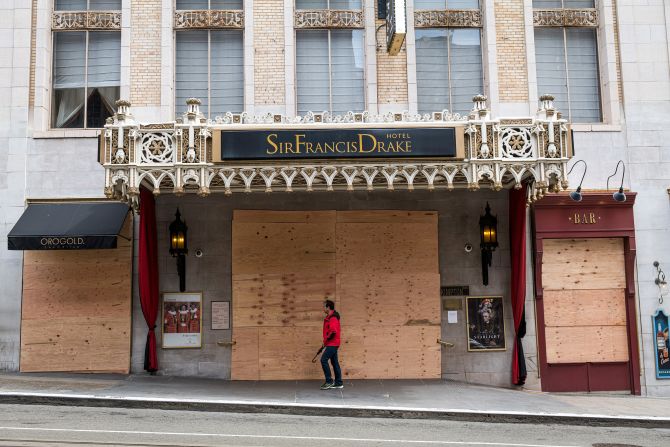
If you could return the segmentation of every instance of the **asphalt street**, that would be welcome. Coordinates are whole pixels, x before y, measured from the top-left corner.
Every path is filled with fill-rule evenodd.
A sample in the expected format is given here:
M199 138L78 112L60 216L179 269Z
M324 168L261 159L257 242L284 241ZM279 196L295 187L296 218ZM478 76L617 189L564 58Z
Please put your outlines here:
M359 447L379 446L532 447L619 447L635 446L654 447L670 445L670 428L647 428L514 424L425 420L358 418L182 411L25 405L0 405L0 446L252 446L293 447L316 446Z

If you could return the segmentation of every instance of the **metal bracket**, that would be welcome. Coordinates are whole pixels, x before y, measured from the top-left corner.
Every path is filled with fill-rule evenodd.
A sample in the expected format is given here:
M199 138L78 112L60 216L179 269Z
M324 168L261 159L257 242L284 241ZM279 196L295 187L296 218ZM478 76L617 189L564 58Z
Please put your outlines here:
M437 343L443 346L450 348L455 346L453 343L444 341L440 339L437 339Z

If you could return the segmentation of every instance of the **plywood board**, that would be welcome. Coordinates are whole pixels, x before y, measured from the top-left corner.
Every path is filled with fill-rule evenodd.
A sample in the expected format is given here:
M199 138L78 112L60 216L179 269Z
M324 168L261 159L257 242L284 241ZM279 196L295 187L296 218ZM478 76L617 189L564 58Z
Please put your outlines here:
M312 364L311 360L321 345L321 327L273 327L259 329L259 352L260 380L285 380L289 378L296 380L318 379L324 375L319 362Z
M626 326L582 326L578 327L545 327L547 358L547 363L574 363L597 362L624 362L629 360L628 349L628 342Z
M337 273L354 272L374 272L378 271L391 273L438 272L437 225L430 223L337 223L336 247L337 251Z
M234 210L233 215L233 222L240 223L326 223L335 222L337 213L333 210L327 211L280 211L258 210Z
M344 377L351 379L368 379L399 378L399 360L397 352L400 328L391 326L351 326L343 325L342 334L344 343L341 348L342 352L340 356Z
M337 275L337 293L340 303L340 308L345 312L347 324L372 325L393 325L397 326L412 325L440 325L439 273L407 273L403 275L373 272L375 273L341 273Z
M356 211L337 211L337 223L392 223L396 224L403 223L416 223L431 224L437 226L438 214L436 211L417 211L395 210L360 210Z
M233 334L232 360L231 377L232 380L260 380L259 359L259 329L255 327L234 327Z
M440 326L423 327L417 326L376 326L365 327L344 325L343 330L343 338L344 342L341 348L340 358L344 377L352 379L384 379L439 378L441 373L440 354L440 347L436 342L440 332Z
M546 326L562 326L567 327L597 325L619 325L624 326L626 322L625 289L606 289L578 290L545 290L543 297L545 322Z
M587 259L595 260L605 258L612 256L623 256L623 240L620 238L584 238L580 239L543 239L543 262L552 263L560 263L568 259L580 260Z
M232 271L233 275L263 273L285 273L299 271L305 273L312 273L333 272L335 263L335 229L334 222L309 224L303 223L240 223L233 221L233 233L232 256L233 262Z
M272 274L264 274L233 275L233 310L235 321L235 327L262 326L321 326L323 321L323 303L326 298L334 300L336 288L334 274L320 274L307 275L300 273Z
M242 211L234 213L233 233L233 336L238 342L234 349L233 378L258 378L262 380L317 379L322 377L321 366L310 362L321 342L322 302L326 296L333 298L342 317L342 343L339 354L344 377L365 379L384 378L440 378L440 349L436 342L440 332L440 310L437 244L437 212L371 211L335 213ZM247 357L234 353L249 345ZM257 353L257 372L253 367L253 353ZM249 375L240 373L241 369L252 371ZM258 331L256 340L249 329Z
M400 376L404 378L441 378L441 364L440 360L441 346L437 343L437 339L440 338L441 329L439 325L437 326L405 326L400 328L399 346L400 372Z
M555 272L545 280L543 274L543 284L546 290L562 290L585 289L602 289L611 286L614 288L621 288L625 287L625 278L618 274L611 274L605 275L592 271L587 271L576 274L570 273Z
M565 259L561 262L551 263L543 261L543 268L546 268L549 273L570 274L576 275L580 273L586 273L594 275L606 275L610 276L616 274L622 274L624 267L623 256L609 255L604 254L600 255L592 254L589 258L583 259L575 259L571 258Z
M25 289L48 288L52 285L60 285L71 284L80 287L116 287L120 281L127 281L130 267L130 254L128 254L125 262L115 262L105 263L103 254L102 262L95 264L75 262L65 262L61 264L48 263L43 265L33 262L24 266L23 280ZM35 250L31 256L38 257L41 252Z
M42 320L51 316L55 318L94 318L104 315L110 319L127 318L129 313L127 292L130 288L130 277L121 282L118 294L113 294L102 284L96 287L77 287L71 284L39 287L33 282L30 288L24 289L22 308L23 321L30 320Z
M128 366L130 362L130 351L127 343L130 333L128 318L88 317L56 317L50 318L45 313L45 319L27 319L22 321L21 355L20 364L22 372L30 372L51 371L128 373Z
M622 239L609 238L603 239L594 238L592 239L550 239L544 241L544 249L542 263L542 277L544 290L600 289L623 289L625 285L625 270Z
M60 371L128 373L130 365L132 242L119 237L117 242L118 248L107 250L84 250L24 251L20 371ZM132 215L128 214L121 235L132 235Z
M125 251L119 248L127 248L129 245L122 246L120 241L118 249L66 250L50 250L38 251L29 250L23 251L27 256L23 264L28 267L36 265L40 266L51 265L62 266L67 264L76 266L84 264L95 265L114 263L125 264L127 260ZM123 240L119 237L119 241Z

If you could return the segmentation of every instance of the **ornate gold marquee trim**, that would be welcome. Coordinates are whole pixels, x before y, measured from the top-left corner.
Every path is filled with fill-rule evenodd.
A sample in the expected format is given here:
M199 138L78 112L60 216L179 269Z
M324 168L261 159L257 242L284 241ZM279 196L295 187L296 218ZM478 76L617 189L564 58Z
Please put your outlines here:
M572 155L569 123L559 117L550 95L542 95L540 107L534 117L494 119L486 105L486 97L478 95L473 98L474 107L467 117L445 111L430 114L394 113L378 114L349 112L343 115L310 112L303 116L235 114L229 113L214 120L207 120L199 109L200 101L194 98L187 100L188 111L174 122L141 124L134 120L128 101L117 101L118 111L105 125L101 145L101 161L105 170L105 195L137 204L140 184L150 188L156 194L167 192L179 194L192 192L204 197L216 190L228 194L237 191L290 191L378 189L451 189L462 187L474 190L485 188L499 190L505 187L521 187L522 183L531 183L531 200L539 198L548 191L557 191L567 188L567 163ZM214 150L220 146L220 132L242 130L291 129L303 127L312 129L365 128L365 124L387 128L458 126L464 129L464 158L399 159L363 160L359 159L226 161L214 156Z
M597 27L599 24L599 17L597 9L553 9L541 10L537 9L533 10L533 18L534 26L543 27L560 27L564 26L577 27Z
M480 9L466 9L462 10L451 9L447 10L423 10L415 11L414 16L415 28L448 27L483 27L482 16Z
M298 29L323 28L364 28L362 11L348 10L336 10L324 9L322 10L297 10L294 14L294 26Z
M79 30L121 30L121 12L115 11L57 11L52 14L52 30L66 30L70 31Z
M241 10L177 10L174 15L174 29L244 29L244 12Z

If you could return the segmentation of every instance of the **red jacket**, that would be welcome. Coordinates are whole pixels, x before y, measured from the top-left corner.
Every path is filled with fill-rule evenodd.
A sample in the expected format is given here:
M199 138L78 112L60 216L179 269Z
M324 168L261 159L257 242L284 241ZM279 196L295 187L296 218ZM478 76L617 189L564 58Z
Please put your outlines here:
M340 347L340 337L341 333L340 324L340 315L335 311L333 311L325 317L323 325L323 342L324 346L329 346Z

